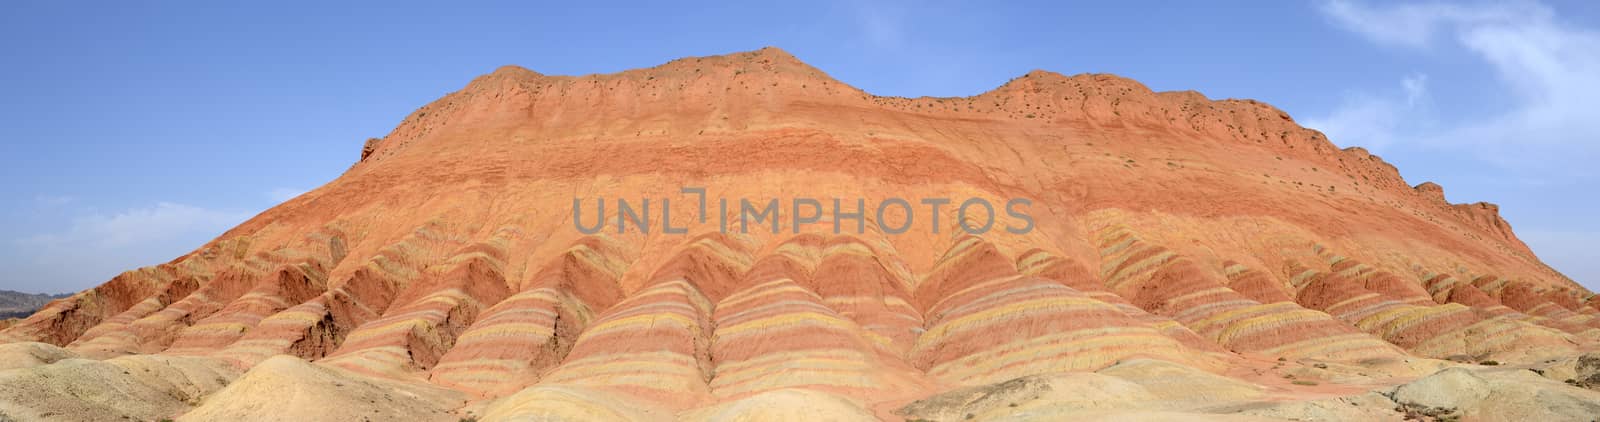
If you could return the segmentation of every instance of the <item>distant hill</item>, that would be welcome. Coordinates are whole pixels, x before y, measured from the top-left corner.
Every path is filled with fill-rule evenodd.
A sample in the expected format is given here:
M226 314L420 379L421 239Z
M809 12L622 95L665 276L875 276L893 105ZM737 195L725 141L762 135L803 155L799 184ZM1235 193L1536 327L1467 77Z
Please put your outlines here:
M15 318L25 318L49 302L53 300L69 296L71 294L59 294L55 295L41 294L33 294L4 290L0 290L0 319Z

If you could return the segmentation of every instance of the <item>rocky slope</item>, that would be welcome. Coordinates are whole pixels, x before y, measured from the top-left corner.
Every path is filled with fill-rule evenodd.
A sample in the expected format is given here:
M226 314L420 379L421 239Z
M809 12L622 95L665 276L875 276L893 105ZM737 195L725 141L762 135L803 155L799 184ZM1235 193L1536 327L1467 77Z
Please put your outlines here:
M861 92L774 48L608 74L552 77L517 67L503 67L416 111L387 136L366 141L354 166L333 182L263 213L189 254L162 265L129 271L0 331L6 341L109 362L146 355L225 364L243 374L196 388L210 399L148 411L195 420L393 417L517 419L635 420L1052 418L1068 415L1138 418L1269 418L1311 414L1333 399L1385 419L1421 412L1377 391L1446 368L1484 362L1550 365L1591 350L1600 334L1600 299L1539 261L1490 204L1450 204L1435 183L1407 184L1393 166L1359 148L1341 149L1273 107L1250 100L1210 100L1195 92L1156 92L1117 76L1030 72L982 95L963 98L889 98ZM1032 231L1003 231L1030 223L996 207L993 231L974 235L961 228L983 224L956 207L970 197L1000 204L1024 197ZM778 227L718 229L739 199L780 201ZM844 212L867 211L861 219L821 211L816 219L788 206L797 198L845 199ZM599 198L608 205L603 230L585 234L573 220L593 224ZM1533 375L1582 404L1591 392ZM871 212L889 198L906 198L917 211ZM619 212L617 198L637 206L648 197L655 206L641 215ZM37 359L1 375L62 365ZM1057 389L1102 391L1104 399L1049 392ZM6 415L46 413L10 401ZM922 207L927 197L953 200L937 212ZM705 188L704 209L684 187ZM54 414L94 420L94 409ZM1487 381L1488 390L1530 381Z

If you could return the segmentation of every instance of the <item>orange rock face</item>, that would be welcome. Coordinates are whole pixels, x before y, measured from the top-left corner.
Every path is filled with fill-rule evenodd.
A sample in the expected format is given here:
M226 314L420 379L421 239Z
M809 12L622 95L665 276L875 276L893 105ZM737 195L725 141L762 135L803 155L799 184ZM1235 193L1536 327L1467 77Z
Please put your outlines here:
M1096 371L1128 360L1156 359L1216 373L1276 358L1342 361L1462 355L1508 361L1574 352L1600 339L1600 299L1539 261L1490 204L1448 204L1438 184L1407 185L1393 166L1359 148L1341 149L1271 106L1250 100L1210 100L1195 92L1156 92L1117 76L1031 72L982 95L963 98L879 98L839 82L777 49L680 60L652 68L581 77L547 76L517 67L503 67L416 111L388 135L361 144L360 159L339 179L280 205L172 262L125 273L0 330L0 340L49 342L88 357L158 353L219 358L245 369L283 353L354 373L457 390L476 398L570 396L673 412L816 391L879 411L940 392L1043 374ZM777 204L773 219L738 225L741 201ZM959 207L969 197L993 203L991 210ZM978 235L963 229L989 221L994 228ZM881 205L902 198L909 208ZM935 209L922 200L948 199Z

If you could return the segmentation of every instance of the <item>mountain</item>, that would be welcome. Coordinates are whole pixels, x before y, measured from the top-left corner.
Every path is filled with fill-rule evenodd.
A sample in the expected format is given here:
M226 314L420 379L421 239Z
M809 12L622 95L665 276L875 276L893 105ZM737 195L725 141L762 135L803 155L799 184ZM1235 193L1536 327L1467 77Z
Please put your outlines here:
M51 301L69 296L65 294L52 295L44 294L31 294L5 290L0 290L0 320L11 318L25 318Z
M1398 418L1410 413L1491 418L1582 414L1600 393L1563 384L1593 371L1580 358L1600 339L1600 299L1537 259L1490 203L1453 204L1436 183L1409 184L1394 166L1360 148L1340 148L1270 105L1250 100L1211 100L1196 92L1154 92L1137 82L1112 75L1030 72L978 96L955 98L878 97L840 82L779 49L769 48L602 75L552 76L513 66L502 67L415 111L384 137L367 140L351 168L334 181L264 212L171 263L128 271L0 331L10 351L36 357L0 375L0 414L19 418L96 408L84 418L275 419L439 419L684 420L1062 418L1115 414L1130 418L1269 417ZM56 385L127 385L87 401L176 394L190 401L141 400L142 408L57 403L22 385L40 378ZM123 368L177 373L216 381L155 385ZM1545 376L1484 369L1490 363L1537 365ZM1520 408L1519 393L1568 407ZM1441 408L1425 398L1470 395Z

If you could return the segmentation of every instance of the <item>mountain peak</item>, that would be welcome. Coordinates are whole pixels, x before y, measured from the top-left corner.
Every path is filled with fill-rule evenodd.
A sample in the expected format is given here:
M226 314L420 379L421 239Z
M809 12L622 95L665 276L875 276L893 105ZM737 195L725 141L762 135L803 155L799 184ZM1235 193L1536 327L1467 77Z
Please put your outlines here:
M476 79L466 87L416 111L387 136L364 146L362 156L383 159L413 147L426 135L487 126L536 127L548 136L587 137L632 133L715 132L773 124L807 123L830 127L829 116L794 116L794 108L835 107L854 110L867 109L947 119L1006 122L1047 127L1149 127L1197 138L1219 140L1338 168L1375 186L1395 193L1412 191L1393 166L1359 148L1340 150L1319 132L1299 126L1289 114L1266 103L1249 99L1213 100L1195 90L1158 92L1135 80L1110 73L1083 73L1071 75L1040 69L1031 70L984 93L969 97L911 98L873 95L837 80L778 47L717 55L680 58L655 66L611 73L570 76L545 75L517 66L504 66ZM668 129L643 122L670 123Z

